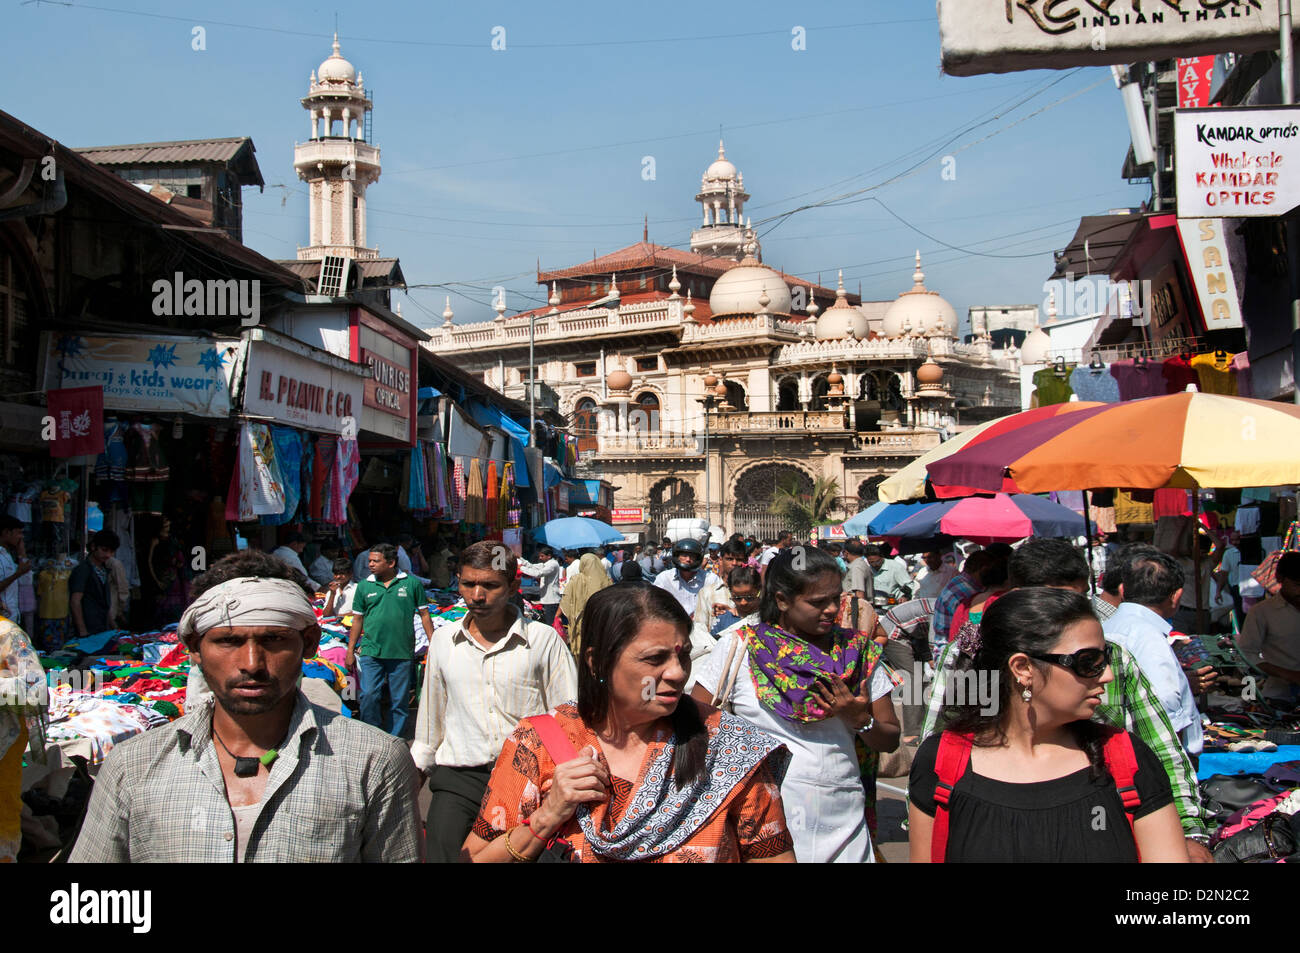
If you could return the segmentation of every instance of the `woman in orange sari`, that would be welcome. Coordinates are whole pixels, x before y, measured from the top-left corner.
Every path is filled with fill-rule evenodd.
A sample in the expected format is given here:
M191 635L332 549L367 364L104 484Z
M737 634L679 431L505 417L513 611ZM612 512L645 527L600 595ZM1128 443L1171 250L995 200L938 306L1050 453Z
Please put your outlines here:
M690 619L671 594L652 586L631 584L593 593L584 614L586 639L579 663L578 701L521 722L502 748L461 858L477 862L530 862L557 857L556 845L570 848L565 859L581 862L793 862L794 856L779 791L790 752L773 738L740 719L693 700L683 692L690 675Z

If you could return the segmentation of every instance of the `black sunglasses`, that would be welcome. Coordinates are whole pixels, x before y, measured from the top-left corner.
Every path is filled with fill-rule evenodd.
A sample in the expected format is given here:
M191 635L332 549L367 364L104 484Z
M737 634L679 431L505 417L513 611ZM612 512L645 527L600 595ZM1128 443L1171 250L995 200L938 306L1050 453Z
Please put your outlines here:
M1053 663L1071 670L1080 677L1093 678L1100 676L1112 661L1113 647L1108 642L1103 649L1089 648L1081 649L1072 654L1028 654L1032 658Z

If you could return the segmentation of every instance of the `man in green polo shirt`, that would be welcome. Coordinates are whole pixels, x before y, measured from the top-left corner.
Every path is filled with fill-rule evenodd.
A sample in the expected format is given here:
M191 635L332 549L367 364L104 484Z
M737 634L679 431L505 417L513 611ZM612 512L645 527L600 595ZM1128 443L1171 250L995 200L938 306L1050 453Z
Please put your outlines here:
M346 657L346 666L350 671L357 662L360 679L360 719L399 737L404 736L408 718L408 705L414 666L414 618L418 613L427 635L432 636L432 624L425 602L423 586L416 578L397 570L397 549L392 544L382 543L374 546L367 555L371 576L357 584L353 599L353 620ZM387 714L381 709L385 684L391 697Z

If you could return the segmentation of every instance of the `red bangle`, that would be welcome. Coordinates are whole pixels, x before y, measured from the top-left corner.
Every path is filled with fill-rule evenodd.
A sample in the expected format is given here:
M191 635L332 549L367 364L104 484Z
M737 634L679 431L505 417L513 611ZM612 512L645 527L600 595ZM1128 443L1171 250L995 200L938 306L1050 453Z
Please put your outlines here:
M531 827L530 821L529 817L522 820L522 825L526 827L532 836L541 841L549 848L554 842L554 838L548 839L537 834Z

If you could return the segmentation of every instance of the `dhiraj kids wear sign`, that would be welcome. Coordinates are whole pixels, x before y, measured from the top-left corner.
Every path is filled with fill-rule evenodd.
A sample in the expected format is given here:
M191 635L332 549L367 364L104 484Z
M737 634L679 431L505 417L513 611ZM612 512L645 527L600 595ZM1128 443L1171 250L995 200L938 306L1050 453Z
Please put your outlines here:
M108 335L49 334L42 352L45 362L44 385L47 390L102 386L104 409L160 413L187 413L204 417L228 417L231 406L226 372L233 357L235 341L179 336L132 337Z
M1046 68L1057 69L1151 61L1229 51L1245 52L1274 48L1278 45L1279 17L1277 0L938 0L938 12L942 46L942 68L948 74L962 76Z

